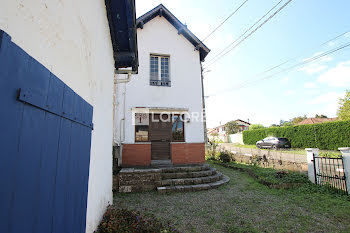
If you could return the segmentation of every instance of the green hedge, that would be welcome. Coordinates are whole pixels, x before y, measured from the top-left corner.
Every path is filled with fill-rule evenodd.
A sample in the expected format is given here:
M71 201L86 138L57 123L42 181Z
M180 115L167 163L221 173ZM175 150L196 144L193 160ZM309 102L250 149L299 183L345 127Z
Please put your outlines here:
M291 142L292 147L297 148L316 148L328 150L338 150L339 147L350 147L350 121L337 121L333 122L308 125L293 126L287 127L280 127L263 129L243 131L243 138L244 144L254 145L257 141L269 136L282 137L288 138Z

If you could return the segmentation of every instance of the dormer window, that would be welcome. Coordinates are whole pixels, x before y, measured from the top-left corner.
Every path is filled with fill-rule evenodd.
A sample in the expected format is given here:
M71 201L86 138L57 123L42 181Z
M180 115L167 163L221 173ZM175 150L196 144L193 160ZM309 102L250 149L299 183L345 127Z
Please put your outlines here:
M155 86L166 86L170 87L171 85L170 77L169 72L169 62L170 58L169 56L159 55L150 55L150 85Z

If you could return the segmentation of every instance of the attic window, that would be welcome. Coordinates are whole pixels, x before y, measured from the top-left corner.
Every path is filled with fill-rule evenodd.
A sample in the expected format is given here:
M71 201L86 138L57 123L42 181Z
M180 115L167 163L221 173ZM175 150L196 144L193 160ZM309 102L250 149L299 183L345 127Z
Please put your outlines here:
M155 55L150 55L150 85L155 86L166 86L170 87L171 85L170 77L169 72L170 57L169 56Z

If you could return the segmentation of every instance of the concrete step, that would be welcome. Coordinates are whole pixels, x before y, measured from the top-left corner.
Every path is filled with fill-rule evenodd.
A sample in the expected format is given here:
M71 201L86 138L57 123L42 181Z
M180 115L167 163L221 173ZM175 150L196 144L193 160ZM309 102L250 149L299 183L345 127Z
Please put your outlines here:
M162 173L162 179L171 179L188 178L195 178L200 177L211 176L216 174L216 169L214 168L209 168L208 170L198 171L176 172L174 172Z
M204 165L200 165L184 166L177 166L162 168L160 168L162 172L162 173L166 173L187 172L193 172L200 171L209 170L210 168L208 164L202 164Z
M173 166L172 162L170 161L172 160L151 160L151 167L169 167Z
M157 191L160 193L180 192L191 191L196 191L207 190L215 188L217 188L229 182L230 178L224 175L223 175L222 179L219 180L214 182L204 184L186 185L167 186L157 187Z
M170 179L166 179L161 181L160 183L161 185L159 186L165 186L184 185L192 185L199 184L210 183L218 181L221 179L222 179L223 175L219 172L218 171L215 175L209 176L200 177L194 178L186 178Z

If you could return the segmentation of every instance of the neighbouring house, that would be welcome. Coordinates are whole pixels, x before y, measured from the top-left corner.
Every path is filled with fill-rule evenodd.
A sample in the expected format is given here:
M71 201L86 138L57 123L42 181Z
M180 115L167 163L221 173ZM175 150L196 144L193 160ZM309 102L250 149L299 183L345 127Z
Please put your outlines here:
M225 124L224 124L211 129L208 129L207 131L208 137L210 140L214 138L216 138L221 141L225 142L229 142L230 140L228 133L227 135ZM240 133L244 131L249 129L250 123L239 119L238 119L233 122L236 122L239 128L238 133Z
M124 167L133 166L148 166L152 164L184 164L205 163L205 155L204 128L202 119L203 101L203 96L201 72L201 63L210 51L200 40L165 7L161 4L137 19L137 33L139 62L140 66L137 74L127 77L117 83L116 114L114 131L116 147L116 157L120 165Z
M107 207L113 202L112 185L113 98L115 71L127 68L137 72L136 20L134 0L107 0L85 1L81 0L23 1L3 0L0 10L0 89L1 120L0 143L2 151L0 155L0 232L6 233L43 232L64 232L91 233L95 231Z
M302 121L296 124L297 125L315 124L318 123L330 122L335 121L338 119L336 118L307 118Z

